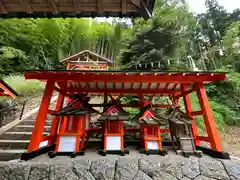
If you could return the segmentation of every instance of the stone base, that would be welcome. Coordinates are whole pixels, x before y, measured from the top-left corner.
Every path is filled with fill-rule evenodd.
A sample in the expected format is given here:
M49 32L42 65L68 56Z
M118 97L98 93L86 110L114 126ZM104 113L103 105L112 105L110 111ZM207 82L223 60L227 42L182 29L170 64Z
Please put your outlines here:
M203 153L211 156L215 158L224 159L230 159L230 157L229 153L216 151L211 149L205 148L200 146L196 146L197 151L198 150L201 150Z
M74 152L58 152L52 151L48 153L49 158L53 158L57 156L71 156L69 157L73 158L79 155L83 155L86 153L84 151Z
M161 151L159 150L150 150L140 149L140 153L143 154L150 155L151 154L155 154L156 156L156 154L164 156L168 154L166 150Z
M99 154L103 155L101 156L106 156L106 154L118 154L124 156L125 154L129 154L129 150L128 149L124 149L124 151L120 150L106 150L100 149L99 152Z
M83 157L77 157L73 159L68 157L48 159L50 158L46 155L42 155L39 159L33 159L24 163L20 161L16 160L13 162L0 162L0 179L9 180L17 179L32 180L42 179L49 180L59 179L60 180L75 180L79 179L94 180L98 179L117 180L125 180L129 179L134 180L203 180L211 180L215 179L224 180L240 180L240 160L235 159L233 160L222 160L203 155L202 158L193 157L185 158L170 152L168 156L154 156L137 155L132 152L131 156L127 156L119 158L118 156L107 156L103 157L99 156L92 156L93 152L87 152L83 159Z
M192 152L194 151L186 151L178 150L177 149L176 154L181 155L185 156L183 157L188 157L192 155L198 157L202 157L202 151L196 150L198 151Z
M55 149L55 144L53 145L40 148L37 150L32 152L28 152L22 153L20 160L24 160L25 161L29 160L38 156L46 153L54 149Z

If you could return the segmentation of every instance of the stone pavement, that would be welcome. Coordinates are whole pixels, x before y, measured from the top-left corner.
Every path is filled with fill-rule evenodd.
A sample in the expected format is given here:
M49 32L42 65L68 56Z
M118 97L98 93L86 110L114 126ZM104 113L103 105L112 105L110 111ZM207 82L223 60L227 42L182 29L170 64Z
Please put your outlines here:
M108 155L104 157L98 156L90 158L87 156L79 156L73 159L64 156L46 160L32 160L25 162L16 161L0 163L0 180L69 180L127 180L176 180L180 179L185 180L240 180L240 160L224 160L214 159L205 155L201 158L194 157L186 158L172 154L172 155L163 156L153 155L148 156L144 155L138 156L137 157L127 156Z

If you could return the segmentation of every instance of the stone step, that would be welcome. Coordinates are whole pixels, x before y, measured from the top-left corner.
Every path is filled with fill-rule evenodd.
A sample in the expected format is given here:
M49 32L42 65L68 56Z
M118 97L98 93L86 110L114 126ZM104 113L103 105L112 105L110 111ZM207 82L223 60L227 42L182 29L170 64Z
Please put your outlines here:
M10 130L13 132L32 132L34 126L32 125L18 125L14 127ZM49 132L51 127L52 126L44 126L44 132Z
M33 132L5 132L1 137L0 135L0 139L11 140L30 140L32 133ZM44 132L43 135L43 136L47 136L49 134L48 132Z
M38 115L32 115L30 116L25 118L25 120L31 120L35 121L37 116ZM48 115L47 120L51 120L52 118L52 116L49 116Z
M21 122L20 121L19 125L34 125L35 121L36 120L25 120ZM45 123L46 126L50 126L51 125L51 121L49 120L48 119Z
M30 140L6 140L0 139L0 145L1 149L7 150L8 149L27 149L28 145L28 142L29 144Z
M0 149L0 161L7 161L15 159L19 159L22 153L26 151L25 149L11 149L3 150L5 149Z

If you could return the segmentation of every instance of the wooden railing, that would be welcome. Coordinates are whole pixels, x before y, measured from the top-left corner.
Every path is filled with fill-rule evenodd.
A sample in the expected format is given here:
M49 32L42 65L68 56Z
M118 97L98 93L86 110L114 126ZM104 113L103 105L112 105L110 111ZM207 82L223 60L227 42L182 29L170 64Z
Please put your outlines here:
M1 109L0 110L0 128L10 123L14 120L18 119L21 120L24 113L25 113L38 106L38 102L37 101L33 107L26 106L28 105L28 102L30 102L35 98L39 97L39 93L38 95L32 96L22 100L22 101L12 103L12 104L8 106Z
M24 102L17 103L13 105L8 106L0 110L0 127L1 127L9 123L13 120L17 119L17 118L21 119L25 108L26 101L22 101Z

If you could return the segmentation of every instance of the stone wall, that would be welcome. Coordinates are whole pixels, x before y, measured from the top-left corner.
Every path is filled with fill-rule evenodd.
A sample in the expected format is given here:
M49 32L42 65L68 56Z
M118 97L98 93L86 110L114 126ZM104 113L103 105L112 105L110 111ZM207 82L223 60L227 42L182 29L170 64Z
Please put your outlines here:
M160 156L146 156L139 159L128 156L123 157L119 156L110 156L102 157L92 161L83 156L84 157L78 157L67 162L63 162L65 157L62 157L62 161L50 162L36 162L32 161L26 162L16 162L0 163L0 180L68 180L134 180L175 180L179 179L188 180L212 180L216 179L221 180L240 180L240 161L234 160L218 160L205 156L199 159L195 157L185 158L177 156L168 156L164 157Z

